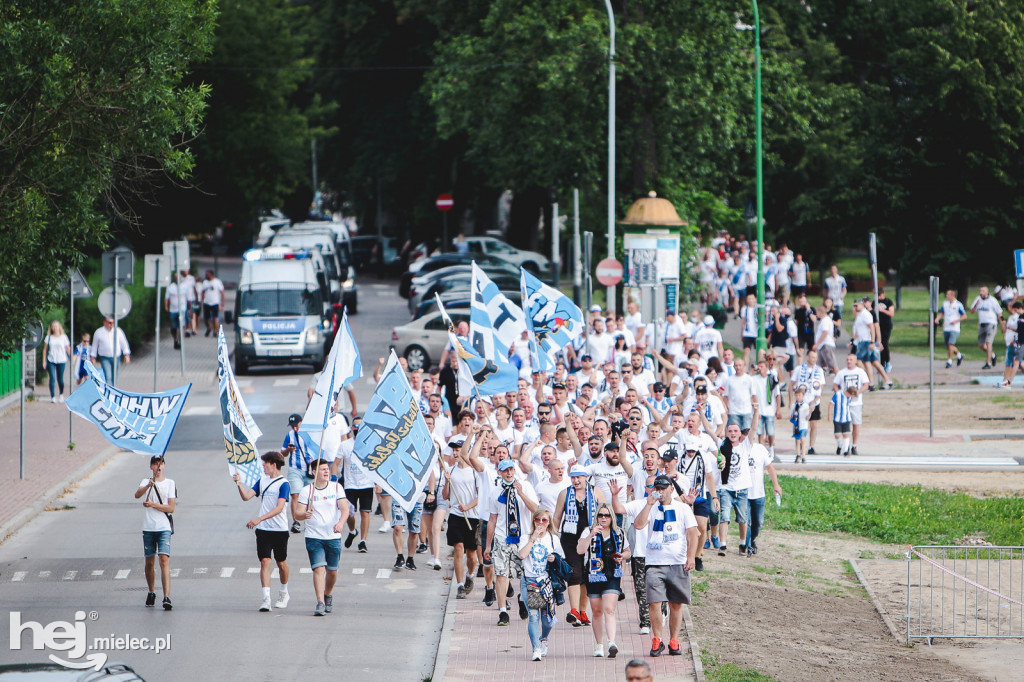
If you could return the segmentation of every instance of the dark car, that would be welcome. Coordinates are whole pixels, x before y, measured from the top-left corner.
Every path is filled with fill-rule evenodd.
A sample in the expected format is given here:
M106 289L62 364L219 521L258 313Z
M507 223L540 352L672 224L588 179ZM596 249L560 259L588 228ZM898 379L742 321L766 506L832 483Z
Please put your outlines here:
M434 294L458 294L468 299L471 288L472 272L447 274L423 284L414 284L410 292L410 312L414 311L422 302L434 298ZM511 291L518 290L520 283L519 276L504 274L487 273L489 277L501 291Z
M399 294L404 298L409 298L409 288L413 278L446 267L454 265L469 265L474 261L482 267L486 265L506 269L511 273L518 273L518 269L506 261L484 254L469 254L447 253L431 257L410 266L410 270L402 275L399 286Z
M451 265L440 269L425 273L418 273L411 281L408 292L408 308L411 313L422 301L425 293L441 280L453 279L451 284L439 291L448 291L462 289L468 294L470 286L472 269L472 265ZM495 266L487 264L480 266L484 273L493 280L501 277L504 288L517 288L520 275L514 268L506 264ZM508 284L514 280L515 284Z
M469 297L463 293L448 293L441 295L441 300L446 309L468 309L470 305ZM421 302L414 312L412 319L415 320L420 318L437 310L436 298L433 295ZM502 290L501 293L513 303L518 306L521 306L521 290Z

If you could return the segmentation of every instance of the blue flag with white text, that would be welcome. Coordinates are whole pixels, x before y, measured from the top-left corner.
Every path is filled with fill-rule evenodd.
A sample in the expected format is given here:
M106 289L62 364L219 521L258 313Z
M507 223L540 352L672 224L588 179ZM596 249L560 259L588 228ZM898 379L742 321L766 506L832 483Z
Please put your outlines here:
M549 360L583 333L583 313L570 298L556 289L544 283L524 269L521 269L521 283L522 303L528 328L536 342L541 364L554 365ZM541 366L543 372L547 367Z
M468 395L475 393L482 395L491 395L518 390L518 380L519 376L517 368L508 361L507 356L496 352L494 358L481 356L470 346L462 342L456 334L453 324L438 296L437 305L449 330L449 343L458 360L458 382L460 395Z
M364 414L362 423L355 437L354 453L378 484L407 512L411 512L424 489L438 455L418 402L393 350Z
M480 267L474 262L472 266L472 277L470 295L470 342L475 352L482 357L494 359L499 356L507 359L511 348L526 328L525 314L521 308L506 297Z
M91 363L84 363L89 376L67 399L66 404L70 411L97 426L103 436L116 446L142 454L151 455L163 455L166 451L190 388L190 384L167 391L149 394L127 392L107 384Z

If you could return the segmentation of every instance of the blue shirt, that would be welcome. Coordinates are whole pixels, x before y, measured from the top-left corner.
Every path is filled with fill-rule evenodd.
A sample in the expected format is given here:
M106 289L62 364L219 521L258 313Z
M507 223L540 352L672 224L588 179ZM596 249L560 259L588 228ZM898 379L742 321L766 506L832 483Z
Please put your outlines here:
M299 469L304 471L310 460L305 444L301 436L293 429L289 429L284 439L282 447L287 452L288 446L294 446L296 449L289 456L289 466Z

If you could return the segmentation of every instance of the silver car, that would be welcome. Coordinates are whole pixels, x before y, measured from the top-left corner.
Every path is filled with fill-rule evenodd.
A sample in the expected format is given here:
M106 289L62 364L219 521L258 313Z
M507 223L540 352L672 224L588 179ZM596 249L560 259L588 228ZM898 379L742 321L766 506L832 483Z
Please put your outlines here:
M423 316L393 329L391 347L401 356L406 358L409 369L428 369L433 365L439 364L443 352L449 341L448 330L439 310L435 310ZM445 308L456 327L462 321L469 322L470 311L468 307Z

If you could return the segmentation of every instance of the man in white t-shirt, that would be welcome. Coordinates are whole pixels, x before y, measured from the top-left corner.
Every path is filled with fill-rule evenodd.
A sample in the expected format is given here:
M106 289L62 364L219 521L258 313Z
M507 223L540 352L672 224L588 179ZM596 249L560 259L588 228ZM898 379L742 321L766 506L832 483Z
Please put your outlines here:
M709 315L704 317L703 322L703 327L698 330L694 336L694 344L700 354L701 359L706 363L711 357L721 357L724 353L724 349L722 336L720 332L714 328L714 318Z
M863 417L863 394L868 388L870 384L867 374L863 369L857 366L857 359L855 353L849 353L846 358L846 367L838 372L833 381L833 390L848 392L855 392L855 396L850 400L850 411L852 426L852 444L851 455L857 455L857 444Z
M748 492L751 483L748 460L750 450L756 442L756 429L751 429L744 437L737 424L733 423L726 428L727 443L723 444L722 454L727 458L723 460L722 479L722 486L718 488L720 511L718 528L719 544L719 556L725 556L727 552L728 529L734 510L739 528L740 541L739 554L746 555L746 546L745 542L749 517ZM759 420L759 402L757 396L752 396L754 422Z
M947 360L945 364L946 369L951 368L954 358L959 367L963 360L963 355L956 346L961 329L961 322L966 316L966 312L962 303L957 300L955 290L951 289L946 291L946 299L942 304L941 309L936 315L934 321L936 325L942 320L944 342L947 348Z
M744 355L744 360L749 361L751 350L756 349L758 334L758 316L757 297L753 294L748 294L745 299L745 303L740 311L740 315L743 322L741 335Z
M673 480L666 475L658 475L652 482L653 488L643 507L636 515L633 525L636 531L647 531L646 564L646 591L650 613L660 614L662 602L669 603L668 651L670 655L681 655L681 648L675 636L682 624L682 605L691 603L690 571L694 569L699 532L696 520L690 507L693 498L673 500L675 490ZM663 617L651 618L652 632L651 657L660 656L665 650Z
M341 552L341 534L349 515L349 505L343 486L339 483L331 480L331 464L323 458L313 461L317 476L310 485L303 486L292 506L293 518L305 521L305 541L313 575L313 583L317 601L314 616L324 616L333 610L332 592L336 582Z
M830 269L830 276L825 279L823 290L823 297L832 299L835 308L841 317L843 311L845 295L848 289L846 279L838 273L837 266L833 264Z
M233 476L242 500L247 501L258 496L260 500L260 514L246 524L246 528L255 529L257 554L260 564L260 579L262 591L262 601L259 612L271 612L271 580L272 564L275 560L279 570L280 586L279 598L272 608L285 608L289 601L288 583L289 579L289 568L287 564L287 545L290 534L285 507L290 493L287 478L280 473L286 461L279 451L270 451L261 455L263 474L251 488L245 487L239 474Z
M880 361L880 355L882 347L878 323L869 307L872 299L866 298L854 300L855 317L853 327L853 338L855 344L857 359L861 362L869 378L869 384L870 390L874 390L874 382L873 371L878 371L883 381L882 388L892 388L892 383Z
M751 479L751 485L748 492L749 515L750 521L746 538L747 555L750 556L757 553L758 549L756 543L763 523L766 498L764 475L767 470L772 482L774 495L781 496L782 492L773 463L773 456L766 448L759 444L754 444L750 449L748 457L748 463Z
M1024 340L1019 333L1021 319L1024 314L1024 304L1020 301L1012 301L1008 307L1010 316L1002 325L1006 347L1006 356L1004 366L1003 380L1000 387L1004 389L1009 389L1024 359Z
M978 347L984 351L985 362L982 369L990 369L996 362L996 356L993 350L993 344L1002 316L1002 306L995 298L990 296L988 286L982 286L979 290L979 294L971 305L971 312L978 314Z
M225 288L223 283L215 274L213 270L207 270L205 279L199 287L202 298L204 322L206 327L205 336L217 335L219 327L219 315L225 304Z
M496 577L495 590L499 603L498 626L508 626L509 622L507 595L510 579L519 578L522 572L522 565L518 555L518 548L521 537L528 532L533 513L538 508L537 493L528 481L516 479L516 467L513 459L501 459L496 466L501 481L492 487L489 497L489 518L483 556L485 562L493 562Z
M678 319L674 310L668 309L665 315L665 326L662 331L661 348L665 350L671 355L677 363L682 358L684 337L686 337L685 330L683 323Z
M751 429L752 423L752 406L751 399L754 393L753 379L746 373L746 361L738 358L734 361L735 374L726 378L725 383L725 396L728 402L728 415L727 424L738 424L741 431L745 432Z
M169 313L170 323L170 332L175 349L180 349L180 330L187 327L187 322L189 306L188 299L183 285L179 284L179 278L177 274L172 274L172 280L165 290L164 309Z
M176 487L174 481L164 477L165 463L162 456L152 456L150 462L152 477L141 481L135 493L135 499L142 499L145 510L142 530L143 534L145 559L145 575L148 587L148 592L145 604L149 607L155 606L155 564L159 555L163 596L162 606L166 610L171 610L169 557L170 553L170 539L173 532L171 517L176 507Z

